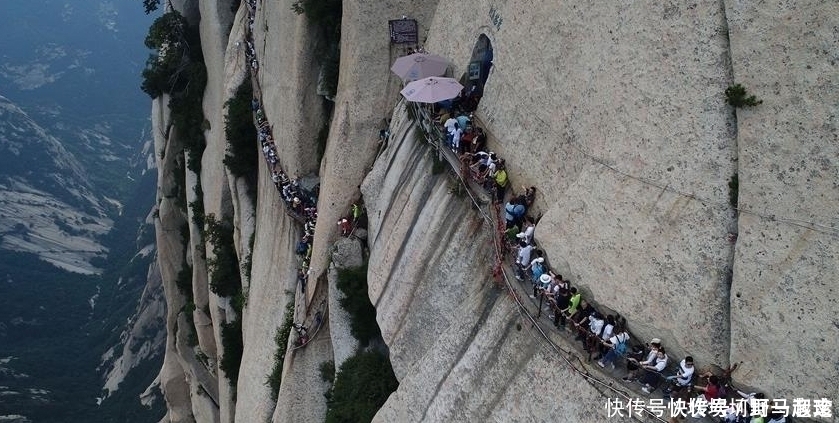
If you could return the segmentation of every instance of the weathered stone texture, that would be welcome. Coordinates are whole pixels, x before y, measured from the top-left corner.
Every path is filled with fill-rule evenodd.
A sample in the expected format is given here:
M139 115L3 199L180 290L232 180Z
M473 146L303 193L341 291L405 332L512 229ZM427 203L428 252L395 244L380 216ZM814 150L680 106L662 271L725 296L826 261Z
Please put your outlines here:
M313 276L321 275L326 269L332 244L338 238L337 220L349 213L351 204L360 197L359 187L365 175L369 170L377 151L378 132L385 118L390 116L392 108L398 97L398 78L389 71L392 62L397 56L398 48L390 45L387 20L409 15L424 23L429 21L437 0L411 0L392 2L372 2L343 0L343 16L341 32L341 62L340 75L328 144L320 169L321 187L318 208L319 217L313 248L311 267Z
M189 387L185 379L185 373L179 362L177 349L175 345L177 329L177 319L184 301L175 283L177 274L181 267L184 248L179 229L185 218L175 205L172 196L176 189L177 152L177 144L166 129L170 120L170 114L167 106L168 96L164 95L152 102L152 123L158 175L157 200L157 213L154 223L158 260L166 301L166 323L167 337L163 364L159 376L161 389L167 404L167 419L171 422L192 422L191 404Z
M731 111L724 103L723 92L730 83L724 13L719 3L703 3L689 6L651 2L589 4L584 6L573 2L532 4L473 1L439 4L426 48L454 59L456 76L463 72L479 34L486 33L494 46L494 63L477 116L495 137L490 147L508 160L508 170L518 192L522 183L538 187L536 213L544 214L537 227L537 237L551 259L563 263L572 281L585 287L588 297L613 308L631 321L633 331L642 337L663 336L674 355L691 353L704 365L728 360L727 319L728 307L726 278L732 246L725 239L736 223L727 200L727 181L735 171L736 145ZM481 25L451 25L446 16L476 16ZM502 20L498 26L490 18L491 6Z
M241 13L236 31L230 35L230 2L217 0L200 2L201 23L200 28L204 59L207 69L207 81L202 104L205 119L210 123L204 133L207 145L201 159L201 182L204 195L204 208L207 215L213 215L219 220L233 216L234 207L227 170L223 164L227 143L224 128L224 103L232 97L245 76L243 52L235 52L227 56L229 36L242 36ZM233 398L234 393L223 371L219 368L217 372L217 388L220 394L217 403L219 417L221 422L231 422L235 420L235 402ZM227 300L218 298L212 291L209 296L210 313L212 318L216 345L222 346L221 324L234 320L232 308ZM206 242L206 252L208 260L212 259L212 245ZM225 352L222 348L217 348L217 355L220 362Z
M256 232L252 262L251 281L247 296L248 302L243 314L243 337L245 346L240 371L236 409L237 421L267 421L273 415L277 398L271 398L270 389L265 383L274 365L274 354L277 348L274 338L282 322L286 304L294 299L294 293L299 291L296 280L297 259L294 253L294 242L299 236L299 230L293 220L286 215L271 178L260 178L258 191ZM267 172L264 162L260 162L260 172Z
M326 323L312 340L305 347L292 352L290 347L286 358L283 375L283 381L278 398L275 411L271 419L274 423L296 422L305 423L319 423L325 421L327 407L323 394L327 392L330 386L329 382L322 380L319 370L320 364L333 359L333 354L328 322Z
M731 362L744 362L736 377L777 397L836 398L839 394L839 363L834 356L839 342L838 321L834 314L839 297L835 283L839 275L839 222L836 212L839 198L839 35L836 27L839 11L835 2L800 1L767 3L741 2L726 3L731 35L731 51L735 80L764 102L760 106L738 110L739 184L739 203L741 210L731 301L732 339Z
M339 278L339 270L358 267L364 264L363 259L362 246L359 241L347 238L341 238L335 244L335 250L332 255L332 259L327 276L329 297L328 299L330 330L329 330L333 352L333 360L336 369L340 368L345 361L356 353L359 347L359 342L353 336L351 332L351 315L341 307L340 302L346 296L337 286Z
M370 217L370 255L368 278L370 296L377 308L377 320L390 350L390 359L401 385L374 418L374 422L475 421L605 421L604 397L580 377L574 376L518 311L506 290L496 288L491 275L493 256L488 232L490 228L474 210L471 202L450 192L452 182L447 174L431 175L433 150L414 138L417 133L402 119L402 124L394 127L394 137L362 185Z
M391 361L398 379L408 374L408 367L426 353L431 344L452 322L463 299L475 295L483 284L491 283L487 275L492 262L486 223L471 211L471 204L449 192L451 181L443 174L432 176L430 150L409 137L415 133L410 130L403 139L393 139L385 156L379 160L362 187L364 193L377 192L377 201L367 203L371 229L368 271L369 295L377 310L377 320L391 352Z
M266 119L273 125L273 133L279 157L280 166L292 177L302 177L317 172L316 138L325 120L322 96L317 96L318 64L314 56L316 39L315 32L304 16L295 14L292 10L293 0L282 0L275 2L258 2L253 30L254 43L259 64L258 76Z
M429 149L416 140L403 109L394 114L393 137L375 164L377 132L397 97L399 83L387 68L401 51L388 45L386 20L406 15L419 19L427 50L452 59L455 77L464 72L479 34L488 36L495 50L494 65L476 116L492 135L490 147L506 159L514 188L531 184L539 188L534 213L542 216L535 234L555 268L583 288L586 296L627 316L635 335L662 338L674 358L690 352L701 366L744 362L734 379L780 397L836 397L838 324L829 313L838 301L832 285L839 271L836 207L839 202L839 165L836 7L832 2L756 3L601 2L597 3L464 0L453 2L402 1L374 2L344 1L339 88L323 163L316 163L315 138L325 118L316 91L318 68L312 48L316 35L304 17L291 12L292 0L259 3L254 29L264 109L273 128L282 166L293 178L320 170L321 186L310 290L327 267L337 235L336 219L347 214L361 184L370 221L369 290L400 386L377 416L377 421L531 421L535 420L598 421L605 401L598 391L572 375L523 328L510 302L489 285L492 257L486 225L466 200L450 193L451 180L432 173ZM282 210L265 164L261 162L252 275L244 317L245 352L238 385L236 421L291 421L303 414L314 422L326 413L316 365L347 352L341 336L326 336L287 360L278 404L263 383L273 364L274 339L290 291L296 292L294 244L300 232ZM223 103L242 78L241 10L227 44L222 1L200 5L210 80L203 108L211 125L202 176L208 213L237 210L241 230L240 252L250 223L234 195L240 191L223 169ZM185 417L189 387L169 345L161 379L174 417ZM736 81L766 101L760 106L733 114L722 93ZM181 261L174 239L159 234L162 273L172 281ZM728 202L730 177L740 176L740 220ZM221 322L229 309L209 295L214 322ZM160 222L171 221L176 208L165 197L160 204ZM542 402L533 399L534 389L559 388ZM171 186L172 166L160 171L161 187ZM222 379L221 396L227 404L231 397ZM228 409L218 419L233 420ZM740 232L735 245L728 234ZM166 295L178 295L170 283Z

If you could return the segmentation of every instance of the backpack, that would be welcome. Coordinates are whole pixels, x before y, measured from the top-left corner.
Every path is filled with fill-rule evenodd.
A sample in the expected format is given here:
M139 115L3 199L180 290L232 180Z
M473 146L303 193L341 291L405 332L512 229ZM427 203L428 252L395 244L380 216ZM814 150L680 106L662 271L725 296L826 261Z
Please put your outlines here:
M628 336L625 335L625 332L621 332L623 333L616 335L618 342L614 347L615 352L620 356L624 356L628 350L627 340L628 342ZM621 335L625 336L622 339Z

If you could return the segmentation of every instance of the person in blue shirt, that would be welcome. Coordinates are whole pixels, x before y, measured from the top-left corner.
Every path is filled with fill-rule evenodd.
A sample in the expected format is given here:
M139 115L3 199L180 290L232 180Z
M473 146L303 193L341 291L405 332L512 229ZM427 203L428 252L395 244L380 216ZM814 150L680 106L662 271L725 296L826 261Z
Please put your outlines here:
M515 225L524 215L526 211L525 206L521 204L517 199L511 199L505 206L505 212L506 228L508 229Z

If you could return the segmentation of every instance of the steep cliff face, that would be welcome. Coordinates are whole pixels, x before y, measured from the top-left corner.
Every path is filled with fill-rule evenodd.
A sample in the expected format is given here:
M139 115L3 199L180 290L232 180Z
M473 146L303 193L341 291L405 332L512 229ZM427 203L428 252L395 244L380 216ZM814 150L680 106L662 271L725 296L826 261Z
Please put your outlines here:
M834 363L800 358L830 355L836 340L820 336L785 349L772 346L789 344L789 337L811 332L837 334L825 314L837 297L834 290L820 281L836 278L836 220L824 213L837 196L835 83L836 56L823 48L832 39L823 17L836 15L819 2L800 3L769 13L754 5L727 2L681 5L656 2L628 5L601 4L584 7L565 2L537 7L509 2L503 6L480 1L441 4L434 17L464 16L468 11L485 10L484 26L451 25L451 19L434 19L427 48L455 59L455 76L462 73L472 45L482 31L495 46L495 62L477 115L493 134L492 148L506 158L515 182L538 186L537 209L544 213L535 233L556 267L584 287L588 296L628 317L632 330L643 337L661 336L675 357L689 352L703 364L744 363L734 378L777 395L815 397L837 393L821 384L836 377ZM723 96L726 86L741 82L765 104L733 115ZM739 215L728 205L729 179L739 173ZM782 383L778 374L787 374L794 382Z
M477 114L495 138L492 148L506 159L515 184L538 187L536 209L543 214L535 234L562 275L585 287L587 297L616 309L632 323L632 331L644 338L663 337L674 356L690 351L701 363L728 363L728 289L726 281L733 247L725 238L737 225L727 199L727 181L736 171L736 144L733 118L722 94L731 81L723 4L710 2L687 7L651 2L634 6L603 3L587 7L561 2L534 8L513 2L492 6L502 21L496 26L489 20L490 3L479 1L442 5L436 16L463 15L466 10L481 10L482 29L435 20L427 45L454 59L456 76L463 72L479 34L486 31L494 47L494 64Z
M184 241L179 230L185 221L185 217L180 211L174 200L177 196L176 181L181 177L175 173L183 170L183 155L178 154L177 142L169 131L169 112L166 102L169 96L164 96L155 100L152 105L152 125L158 161L158 193L157 218L155 222L156 241L158 253L158 261L166 299L166 317L167 339L163 365L160 375L161 389L167 402L168 411L165 421L178 422L193 421L189 396L190 392L184 371L180 364L177 344L179 327L178 319L185 301L176 284L177 274L182 268L184 253Z
M689 4L650 2L627 4L524 3L487 1L343 3L340 78L323 161L317 162L315 137L327 118L317 92L318 65L312 48L317 36L307 19L291 11L292 1L257 5L253 29L265 118L271 123L282 166L293 178L319 171L321 187L307 296L296 285L297 260L292 250L301 230L284 211L264 161L260 161L256 205L250 204L241 184L224 170L223 105L244 77L243 33L248 6L242 5L234 18L220 2L202 2L198 10L208 72L203 112L210 123L200 176L186 172L176 158L177 131L167 132L165 101L155 101L156 141L161 152L158 238L161 272L168 301L169 342L161 382L171 409L167 421L296 421L321 419L326 409L316 368L320 362L345 356L349 343L326 327L315 345L286 356L278 398L264 383L274 364L275 338L287 302L296 301L296 320L305 319L319 290L334 298L325 278L337 235L335 222L362 192L369 219L369 293L400 384L375 421L525 421L540 420L593 421L607 395L578 375L529 323L508 296L491 283L491 227L468 199L457 196L447 175L432 175L432 156L402 107L394 110L399 84L387 69L401 51L387 42L387 20L407 14L418 19L427 50L451 58L455 77L465 72L479 35L487 36L494 50L494 62L476 117L490 134L490 148L506 159L515 187L536 185L537 238L553 266L593 300L624 315L641 338L662 337L673 358L691 353L702 367L743 362L734 379L778 397L835 398L839 368L829 358L839 342L830 311L838 296L829 282L837 277L837 220L829 212L839 200L836 103L839 89L829 23L838 12L814 0L767 14L753 5L718 2ZM244 350L235 396L215 364L223 354L219 326L235 313L228 300L211 293L200 249L200 229L191 223L188 249L177 228L190 221L168 197L177 170L184 171L189 194L200 179L206 213L234 216L236 253L253 258L251 272L243 275L247 302L242 314ZM193 267L194 319L200 351L210 359L203 364L184 340L183 300L174 284L185 253ZM765 103L735 114L722 93L732 83L742 83ZM392 117L392 137L385 147L377 145L376 134L384 117ZM533 385L556 387L548 407L532 398ZM739 199L736 210L729 202L729 180L739 175ZM797 335L810 341L789 343Z
M313 274L318 275L324 273L331 248L338 236L337 227L334 222L347 215L351 204L360 196L359 187L362 179L371 166L377 150L378 134L384 120L389 117L401 88L399 79L388 70L394 59L405 53L402 46L389 45L387 21L406 15L416 18L420 24L419 37L425 36L437 1L422 1L415 0L395 2L365 2L345 1L343 9L340 76L329 137L324 158L320 166L321 184L321 200L318 205L319 219L314 241L311 267Z
M741 209L731 297L731 362L743 361L742 380L755 386L768 386L779 397L836 397L839 368L836 360L820 358L835 356L839 323L833 313L839 297L833 283L839 276L839 221L835 212L839 199L839 67L839 55L834 47L839 39L836 26L837 9L817 0L791 4L778 3L767 8L749 3L725 3L730 24L732 61L735 79L752 89L765 102L759 108L737 111Z

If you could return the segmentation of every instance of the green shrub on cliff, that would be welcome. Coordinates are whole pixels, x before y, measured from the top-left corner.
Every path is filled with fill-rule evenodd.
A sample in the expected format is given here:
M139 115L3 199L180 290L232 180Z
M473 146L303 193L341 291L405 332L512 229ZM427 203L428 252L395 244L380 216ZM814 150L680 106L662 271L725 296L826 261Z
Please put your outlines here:
M242 291L242 284L238 258L234 247L233 228L229 221L223 220L217 220L213 214L205 215L207 241L212 245L213 256L207 260L211 291L222 297L233 297Z
M239 373L243 351L242 325L241 320L238 316L235 320L221 324L221 337L223 349L223 354L219 363L219 367L225 374L231 387L235 388Z
M375 318L376 312L368 297L367 268L366 265L356 268L339 270L338 288L345 294L339 304L350 314L352 334L365 346L370 346L365 350L361 350L342 364L334 379L333 387L325 394L328 406L326 423L369 422L391 394L398 386L393 370L381 341L381 333ZM320 367L321 377L327 381L331 381L335 370L333 362L331 367L327 364Z
M189 202L188 205L192 213L192 223L198 227L202 231L204 230L205 222L205 214L203 200L203 190L200 183L197 183L193 188L195 196L193 201Z
M157 10L161 2L161 0L143 0L144 10L147 15L153 11Z
M203 133L207 128L208 123L204 117L202 106L203 95L207 80L206 71L198 28L189 24L185 18L177 11L170 11L155 20L150 28L144 44L155 52L149 56L142 74L141 89L154 99L164 94L170 94L169 108L172 113L172 121L177 130L178 137L184 144L187 155L187 168L196 172L200 171L200 162L206 143Z
M147 47L156 51L147 59L145 68L142 72L143 82L140 88L154 99L164 93L176 92L178 86L182 84L181 73L189 64L187 35L190 31L189 25L184 17L176 11L171 11L157 18L150 27L144 42Z
M730 179L728 183L729 191L729 201L731 206L736 209L738 207L739 193L739 178L737 174L734 174Z
M226 152L223 162L233 175L239 177L247 177L250 183L256 182L256 174L259 158L257 140L257 133L253 120L253 115L251 103L253 92L250 76L247 75L233 97L226 102L225 131L227 142Z
M736 108L740 108L750 106L755 106L762 104L763 100L759 100L753 95L749 96L745 88L740 84L736 84L725 89L726 100L728 104Z
M242 325L240 316L243 300L236 301L236 297L242 298L242 284L238 258L234 247L233 228L229 219L217 220L214 214L207 214L205 218L206 226L206 239L212 246L213 257L207 259L207 263L210 280L210 290L220 296L233 298L233 304L238 314L234 320L221 324L221 336L223 353L219 366L225 373L231 386L235 388L238 376L243 350Z
M386 401L390 394L396 390L398 384L390 363L385 355L377 351L370 351L360 353L350 358L342 364L336 377L334 386L327 396L328 409L325 421L329 423L353 423L370 422L376 413Z
M277 348L274 354L274 362L271 374L267 376L266 384L271 388L271 398L276 400L278 395L281 384L283 365L287 351L288 339L292 330L294 309L294 301L289 301L286 306L282 325L278 328L274 338Z
M335 364L333 360L329 360L321 363L318 368L321 378L325 382L333 383L335 376Z

